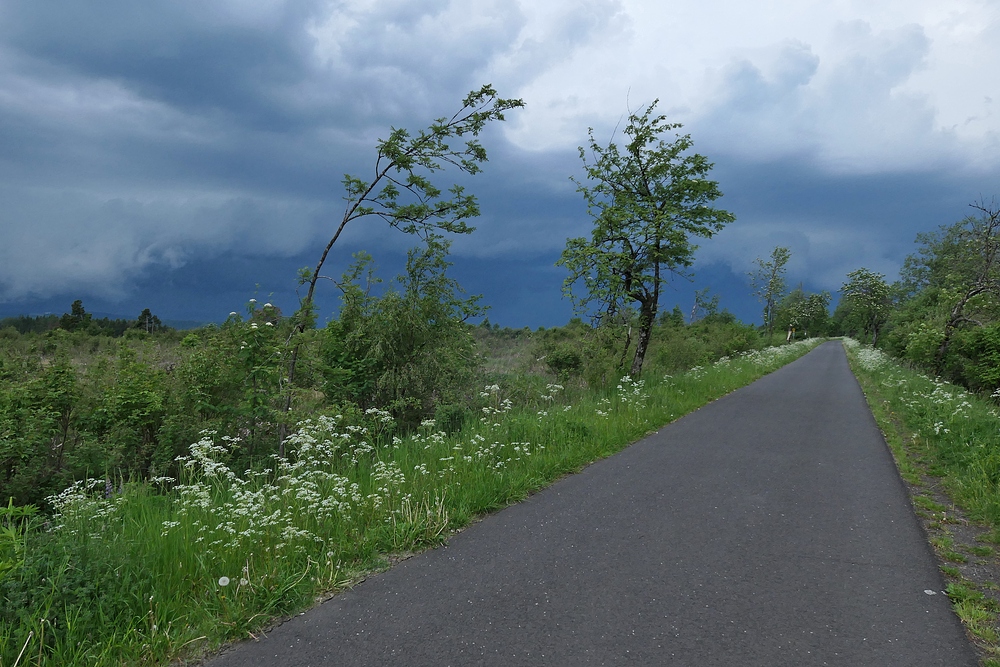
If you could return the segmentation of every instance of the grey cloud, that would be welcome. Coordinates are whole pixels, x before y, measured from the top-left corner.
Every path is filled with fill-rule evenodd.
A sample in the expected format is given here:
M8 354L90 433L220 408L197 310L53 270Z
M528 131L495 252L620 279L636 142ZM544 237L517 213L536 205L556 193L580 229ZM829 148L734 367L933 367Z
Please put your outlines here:
M606 41L623 38L631 29L631 20L619 0L587 0L566 5L542 27L540 35L526 36L521 40L512 42L506 52L497 55L495 67L502 77L523 86L557 64L570 60L578 50L586 48L596 40Z
M8 2L0 15L0 39L35 62L34 72L41 75L46 67L58 68L87 79L116 81L143 98L160 101L176 108L202 112L220 110L239 117L241 123L254 123L263 127L281 126L296 119L267 91L292 85L308 74L309 52L303 22L315 7L314 2L286 2L280 15L267 25L250 26L215 15L210 5L188 1L134 3L121 0L96 4L79 0L57 3Z
M76 290L109 298L124 296L136 278L149 269L167 270L179 268L192 258L228 252L255 254L263 252L278 258L300 252L310 242L315 224L329 212L303 202L196 196L176 201L162 200L104 199L87 194L39 189L29 193L1 189L0 196L8 204L0 215L4 241L0 248L0 300L14 300Z
M805 281L815 289L839 290L848 272L863 266L895 278L905 256L915 250L915 235L959 219L968 213L968 204L996 186L998 171L973 176L945 171L929 171L921 174L905 173L831 175L807 158L789 159L763 164L721 157L714 175L726 195L719 204L736 214L738 220L701 247L698 254L699 265L722 264L740 276L753 269L753 258L767 256L776 245L788 246L793 252L788 274L791 282Z
M375 138L386 134L389 125L412 127L453 111L491 57L517 35L522 17L510 3L494 2L484 20L455 36L438 20L444 11L462 12L458 3L379 3L358 16L339 44L341 61L321 60L313 27L342 5L296 0L243 7L233 1L206 4L185 0L92 3L70 0L59 3L12 2L0 4L0 178L5 183L0 221L0 300L31 298L70 289L119 298L145 273L235 252L279 258L306 251L322 237L342 207L340 180L345 172L363 175L371 168ZM361 244L379 236L373 228L360 227L347 238Z
M934 126L934 109L925 97L900 92L900 86L923 67L931 43L921 27L912 25L876 33L861 21L841 25L836 32L841 56L830 55L822 62L806 44L790 43L777 47L766 72L755 60L734 61L720 76L719 94L707 112L693 124L710 142L710 146L741 156L767 160L793 156L810 156L817 164L834 171L875 172L899 169L937 169L957 161L956 138Z

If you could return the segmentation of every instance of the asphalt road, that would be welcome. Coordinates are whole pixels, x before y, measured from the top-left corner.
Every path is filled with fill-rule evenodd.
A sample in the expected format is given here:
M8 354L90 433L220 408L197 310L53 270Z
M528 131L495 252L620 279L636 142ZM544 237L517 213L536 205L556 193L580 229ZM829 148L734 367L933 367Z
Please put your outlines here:
M759 381L685 417L636 444L465 530L444 546L408 560L274 630L263 641L242 643L208 664L212 667L281 666L664 665L687 666L970 666L978 663L943 590L942 579L880 432L849 369L840 343L832 342Z

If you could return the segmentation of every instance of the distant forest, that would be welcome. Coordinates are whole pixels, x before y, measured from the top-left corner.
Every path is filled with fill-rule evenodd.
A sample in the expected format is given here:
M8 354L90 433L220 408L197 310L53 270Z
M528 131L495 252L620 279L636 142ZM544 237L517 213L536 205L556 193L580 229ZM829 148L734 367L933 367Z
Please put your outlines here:
M79 331L94 335L100 335L112 337L123 337L128 330L140 330L149 333L164 331L171 329L147 308L143 310L136 319L94 318L92 314L86 312L80 299L72 303L69 313L61 315L49 314L37 316L28 316L22 315L0 319L0 329L12 328L22 334L33 333L43 333L57 329L63 329L69 331Z

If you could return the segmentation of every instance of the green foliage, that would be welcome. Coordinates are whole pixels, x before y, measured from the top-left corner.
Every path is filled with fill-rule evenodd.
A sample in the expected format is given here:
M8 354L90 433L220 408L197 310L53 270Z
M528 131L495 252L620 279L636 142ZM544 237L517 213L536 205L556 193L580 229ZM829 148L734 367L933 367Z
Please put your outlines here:
M720 299L719 295L710 295L710 287L706 287L695 292L695 300L691 316L692 323L700 319L713 317L717 315L719 311L719 303ZM679 323L683 324L683 315ZM678 314L680 314L679 307Z
M471 390L472 372L475 366L474 341L466 320L484 313L478 296L466 297L458 283L447 275L449 242L431 234L423 248L409 251L405 276L397 278L398 289L390 289L380 296L371 295L372 287L376 284L370 255L360 253L340 284L343 294L340 315L325 328L322 345L324 392L335 403L351 402L365 409L376 407L388 409L399 421L410 426L434 414L438 405L457 403Z
M13 499L9 499L7 507L0 506L0 583L23 565L26 557L25 551L26 537L30 519L38 510L33 506L14 506Z
M906 259L899 282L894 287L897 304L888 320L884 347L894 355L976 391L991 393L1000 388L997 328L1000 323L1000 212L995 205L975 204L977 214L932 232L918 234L918 250Z
M72 450L78 442L81 412L78 408L80 393L77 375L66 352L62 351L42 368L32 369L38 374L25 377L11 378L0 397L0 498L13 498L16 504L26 505L65 486L72 478Z
M846 326L859 333L876 345L879 333L887 320L891 309L891 292L883 274L872 272L864 267L848 274L848 280L841 289L842 301L848 314L844 318Z
M579 374L583 370L584 360L579 349L570 343L556 343L547 348L544 357L546 365L550 371L564 381Z
M737 322L733 316L725 312L704 318L687 327L663 327L656 330L651 348L652 370L657 373L674 373L699 366L705 366L725 357L734 357L760 348L763 342L755 327Z
M60 327L68 331L75 331L88 325L92 318L92 314L86 313L81 300L76 300L71 305L71 311L60 318Z
M954 359L961 364L961 370L954 373L972 390L989 394L1000 389L1000 321L989 325L974 328L963 332L955 344Z
M285 373L286 385L282 398L284 414L293 407L292 385L302 381L297 376L302 335L314 326L316 317L314 298L315 289L328 255L348 224L356 220L373 216L406 233L420 236L429 246L442 244L440 233L470 233L474 230L466 222L479 215L478 201L459 184L454 184L445 192L434 181L435 173L448 166L470 175L479 174L488 154L477 138L489 123L504 120L506 111L523 107L523 100L501 98L490 84L466 95L460 110L450 117L437 118L429 127L414 134L405 129L391 128L389 138L378 140L374 174L370 181L348 174L342 180L347 204L341 220L313 269L305 268L299 271L299 284L309 286L295 316L296 324L285 345L291 348ZM362 378L367 363L379 363L369 355L359 355L351 347L354 330L335 327L330 333L332 338L327 347L327 396L335 394L341 381L347 384L347 395L363 402L373 391L372 383ZM395 394L390 403L398 415L406 411L412 418L428 408L427 387L418 389L415 396L403 386L411 374L398 360L409 353L405 350L378 349L375 356L398 357L384 364L374 389ZM283 440L289 426L286 414L279 425L279 438ZM445 360L441 367L456 368L455 360ZM396 339L405 347L417 343ZM449 143L459 139L459 146ZM355 294L350 300L360 301ZM339 374L339 380L330 383Z
M768 332L769 340L773 335L774 325L778 304L785 295L786 285L784 277L786 265L790 258L790 250L786 247L777 246L773 250L769 259L756 258L754 262L758 267L754 272L750 273L754 294L764 305L763 314L764 324Z
M579 317L574 319L564 327L558 327L539 332L534 353L535 358L544 362L545 368L560 381L566 382L581 375L585 367L586 342L593 332Z
M677 307L673 313L667 313L653 328L649 347L648 372L657 377L715 362L723 357L734 356L760 348L763 342L755 327L738 322L734 316L726 311L709 315L690 325L684 324L681 311ZM594 389L616 385L628 370L627 361L621 350L622 339L627 335L627 329L603 323L596 327L591 327L576 319L568 325L536 333L532 358L542 362L542 368L558 381L585 384Z
M24 315L0 319L0 335L4 335L4 332L14 332L22 334L29 333L43 333L59 327L59 316L51 314L33 317Z
M328 254L349 222L370 216L381 218L392 227L425 239L442 232L469 233L473 230L466 221L479 215L477 200L456 183L446 191L433 182L432 176L448 165L470 175L478 174L487 160L487 152L477 138L489 122L504 121L506 111L523 107L523 100L500 98L493 86L485 85L465 97L459 111L449 118L438 118L429 127L414 134L405 129L391 127L388 139L379 139L373 178L369 180L346 174L343 180L347 205L340 223L323 252L315 268L300 271L300 284L309 284L299 317L311 316L314 290ZM448 143L454 139L464 140L458 147Z
M71 305L70 313L66 313L57 319L53 316L43 316L35 318L21 317L0 321L0 327L8 324L18 329L21 333L49 331L57 326L64 330L72 332L85 332L92 336L101 336L119 337L140 331L148 333L172 331L169 327L164 326L158 317L147 308L134 320L102 318L95 319L92 314L86 312L81 300L76 300Z
M88 665L157 664L196 659L227 641L237 639L346 585L360 573L379 566L384 555L438 544L447 531L463 527L477 516L520 499L561 476L615 452L645 433L749 382L808 351L812 345L797 344L743 355L663 381L619 379L618 386L571 396L543 379L521 377L521 387L496 384L482 392L489 420L450 406L438 406L442 424L426 423L414 431L399 434L386 411L343 410L302 423L288 439L286 456L269 458L260 465L244 467L241 456L247 447L241 436L203 434L187 451L176 479L120 484L99 479L79 482L52 499L48 531L33 523L18 532L24 562L0 581L0 663L12 665L28 640L34 665ZM199 332L199 339L219 345L227 336L223 328ZM234 316L228 327L245 335L250 324Z
M830 294L826 292L807 294L799 287L787 294L778 304L776 308L775 323L778 328L801 333L804 336L822 336L828 334L830 316L828 310L831 298Z
M590 162L583 146L579 150L589 184L577 183L595 223L590 238L570 238L557 264L570 271L563 288L581 313L596 302L598 319L627 321L636 307L638 336L630 373L639 376L658 309L661 289L666 272L681 273L692 264L696 247L691 237L709 238L736 218L711 204L722 195L717 183L706 178L713 165L703 156L690 152L693 143L689 135L678 135L670 142L663 137L682 126L666 122L665 116L653 114L658 101L651 103L641 115L631 114L624 132L628 140L622 149L612 142L605 147L598 144L590 129ZM579 282L583 291L573 290Z

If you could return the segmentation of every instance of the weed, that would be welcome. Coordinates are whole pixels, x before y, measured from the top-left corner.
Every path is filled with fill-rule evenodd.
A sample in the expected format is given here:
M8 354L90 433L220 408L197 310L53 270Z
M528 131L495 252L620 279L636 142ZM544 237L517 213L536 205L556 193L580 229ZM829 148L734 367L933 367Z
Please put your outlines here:
M928 496L921 495L913 496L913 502L917 505L933 512L942 512L946 509L945 505L936 502Z
M941 569L944 574L950 577L957 578L961 578L961 571L957 568L952 566L946 565L942 565Z

